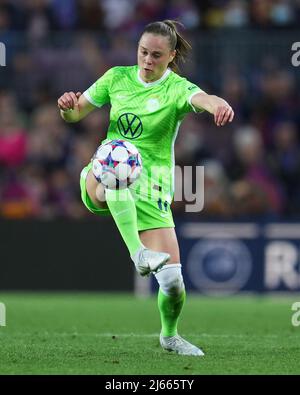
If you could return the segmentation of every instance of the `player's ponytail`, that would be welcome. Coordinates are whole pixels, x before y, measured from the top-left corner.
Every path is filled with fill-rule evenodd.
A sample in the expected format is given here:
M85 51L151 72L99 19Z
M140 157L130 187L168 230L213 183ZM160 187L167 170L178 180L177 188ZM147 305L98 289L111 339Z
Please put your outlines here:
M191 48L191 46L181 35L178 31L177 26L184 26L180 22L173 20L163 20L165 21L155 22L151 23L146 26L142 34L146 33L150 33L164 36L168 36L170 45L172 51L176 49L176 54L173 60L169 65L172 70L177 73L179 72L179 63L184 63L186 59L187 55Z

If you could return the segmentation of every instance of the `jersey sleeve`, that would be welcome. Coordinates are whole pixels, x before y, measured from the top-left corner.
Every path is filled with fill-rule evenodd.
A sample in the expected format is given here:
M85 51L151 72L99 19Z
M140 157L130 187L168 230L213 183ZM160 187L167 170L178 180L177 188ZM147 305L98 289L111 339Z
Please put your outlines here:
M101 107L106 104L111 102L110 101L110 89L113 79L114 73L114 69L112 68L106 72L94 83L83 93L87 100L91 103L97 107Z
M187 113L194 111L194 112L199 113L200 113L206 110L203 109L199 109L193 106L191 102L193 96L199 92L203 92L201 88L200 88L196 85L185 79L182 79L176 88L177 94L177 108L179 113L183 116Z

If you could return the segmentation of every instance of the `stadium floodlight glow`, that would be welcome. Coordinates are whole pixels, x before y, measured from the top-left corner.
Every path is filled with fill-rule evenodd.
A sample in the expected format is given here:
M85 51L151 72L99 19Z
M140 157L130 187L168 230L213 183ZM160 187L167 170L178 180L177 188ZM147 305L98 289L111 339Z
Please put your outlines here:
M6 48L4 43L0 42L0 67L2 66L6 66Z
M0 303L0 326L6 326L6 309L4 303Z

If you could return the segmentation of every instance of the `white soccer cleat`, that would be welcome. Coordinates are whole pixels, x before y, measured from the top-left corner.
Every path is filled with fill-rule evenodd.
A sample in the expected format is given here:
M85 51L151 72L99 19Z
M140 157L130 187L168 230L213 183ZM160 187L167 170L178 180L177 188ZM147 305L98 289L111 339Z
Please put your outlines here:
M135 265L137 272L142 276L147 276L152 272L156 272L163 266L167 263L170 258L170 254L162 252L158 252L145 248L141 248L135 255L131 257Z
M177 335L170 337L165 337L160 334L160 343L163 349L164 349L168 351L174 351L178 354L180 355L197 356L203 356L205 355L202 350L187 341L181 337L182 336Z

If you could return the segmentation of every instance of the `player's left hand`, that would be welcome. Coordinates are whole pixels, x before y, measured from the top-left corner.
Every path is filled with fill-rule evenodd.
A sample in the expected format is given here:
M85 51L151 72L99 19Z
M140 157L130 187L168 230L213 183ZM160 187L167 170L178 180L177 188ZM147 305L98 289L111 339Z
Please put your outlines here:
M226 124L228 122L232 122L232 121L234 117L234 112L230 105L224 100L222 101L225 102L218 106L214 115L214 121L217 126L222 126Z

